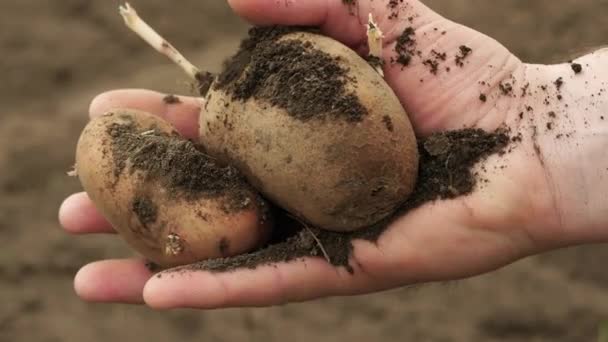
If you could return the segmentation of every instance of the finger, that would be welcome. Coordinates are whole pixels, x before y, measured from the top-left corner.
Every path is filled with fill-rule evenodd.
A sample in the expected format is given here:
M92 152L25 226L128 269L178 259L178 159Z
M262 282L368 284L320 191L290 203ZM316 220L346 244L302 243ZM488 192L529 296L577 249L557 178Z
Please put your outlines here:
M260 266L256 269L245 269L221 273L191 270L177 271L166 271L151 279L146 285L144 291L144 299L149 306L161 309L186 307L190 308L209 309L237 307L256 307L277 305L289 302L297 302L330 296L354 294L363 289L370 289L369 281L362 272L349 273L343 268L335 268L321 258L308 259L274 265Z
M83 192L71 195L62 204L59 211L59 220L63 228L70 233L75 234L106 233L116 233L111 225L99 212L87 194Z
M276 25L315 26L322 27L325 33L350 46L360 45L364 41L365 35L364 25L354 16L349 11L349 7L343 4L342 0L318 0L285 2L272 0L228 0L230 5L238 15L257 25Z
M145 284L152 275L142 260L136 260L109 260L101 261L89 264L83 267L77 274L74 281L74 287L76 292L79 297L86 301L93 302L109 302L118 303L139 304L143 303L142 293Z
M162 93L146 90L125 89L127 90L115 90L104 93L98 96L92 101L89 111L91 117L95 117L101 115L110 110L118 108L129 108L144 111L162 117L172 124L184 137L195 140L198 136L198 120L201 108L201 99L192 97L177 96L169 102L167 99L167 95Z
M417 27L439 19L438 15L418 1L410 0L391 9L386 2L375 3L371 1L358 1L352 4L348 4L342 0L277 1L273 0L227 0L236 13L252 23L259 25L268 25L272 24L287 25L318 26L328 35L350 46L365 45L367 41L366 26L370 12L379 23L385 34L385 42L390 42L400 35L406 25L411 26L415 17Z
M231 7L240 15L253 23L260 25L269 25L276 24L300 26L318 26L325 23L330 11L331 6L338 1L316 0L280 2L273 0L228 0Z

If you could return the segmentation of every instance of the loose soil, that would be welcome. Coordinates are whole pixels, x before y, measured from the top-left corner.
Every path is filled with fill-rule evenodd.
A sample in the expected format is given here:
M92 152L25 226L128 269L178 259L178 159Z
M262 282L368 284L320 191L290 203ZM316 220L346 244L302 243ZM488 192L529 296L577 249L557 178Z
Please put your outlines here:
M472 49L462 44L459 48L459 53L455 58L455 62L457 66L462 67L464 66L464 62L473 51Z
M582 72L583 70L582 65L578 63L573 63L572 62L571 67L575 74L578 74Z
M511 140L506 131L500 130L490 133L477 129L466 129L435 134L419 141L420 167L417 184L414 192L394 215L367 229L350 233L335 233L308 226L291 218L289 214L280 211L276 213L279 218L277 224L276 234L269 245L252 253L229 258L210 260L178 268L173 271L193 270L226 271L241 268L253 268L264 264L288 261L307 256L325 257L332 265L346 267L350 272L349 258L353 249L352 241L358 239L376 241L394 219L408 211L435 200L450 199L470 194L482 178L479 174L474 174L472 170L477 163L492 154L503 153Z
M244 40L235 56L228 60L215 86L215 90L223 90L235 101L245 101L251 98L262 101L267 101L273 105L286 110L288 114L302 121L330 117L338 117L354 122L362 120L367 114L367 110L352 91L347 90L346 83L355 81L348 77L349 68L344 66L341 60L315 48L312 43L291 39L279 40L287 34L300 30L313 31L309 29L286 27L262 27L250 29L248 38Z

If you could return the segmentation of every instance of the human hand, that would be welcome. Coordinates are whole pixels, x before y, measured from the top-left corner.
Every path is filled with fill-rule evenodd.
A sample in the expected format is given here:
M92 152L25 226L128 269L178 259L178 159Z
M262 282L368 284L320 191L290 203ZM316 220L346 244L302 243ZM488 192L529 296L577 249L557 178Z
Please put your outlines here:
M407 0L400 5L398 19L387 19L394 11L385 2L362 0L349 8L340 0L314 0L278 2L274 0L230 0L236 12L256 24L319 25L324 33L343 42L358 52L366 53L365 23L371 10L385 34L385 56L394 57L394 42L407 26L415 29L416 50L420 52L407 67L389 63L385 66L386 78L406 109L419 136L425 136L433 132L466 127L479 127L490 131L505 125L515 134L521 133L522 141L507 155L489 158L484 165L489 183L468 196L424 205L395 221L376 243L356 240L352 260L354 274L330 265L318 257L257 268L216 274L200 271L179 272L159 278L153 277L141 260L105 260L85 266L75 278L76 292L87 301L145 303L155 308L193 307L206 308L241 306L263 306L323 297L362 294L411 284L464 278L493 270L526 256L569 245L608 241L607 189L608 185L608 159L604 150L608 143L608 68L608 50L601 51L579 58L583 71L577 75L569 63L547 66L524 64L491 38L442 18L417 1ZM171 121L186 137L197 137L198 99L182 98L181 104L166 105L158 93L128 90L105 93L93 101L90 112L94 117L114 107L130 107L160 115ZM114 233L84 193L66 199L60 211L62 225L72 233ZM459 67L453 60L464 44L473 50ZM436 60L431 50L448 55L446 61ZM437 74L431 73L432 63L423 64L426 59L438 62ZM558 89L556 82L561 76L563 83Z

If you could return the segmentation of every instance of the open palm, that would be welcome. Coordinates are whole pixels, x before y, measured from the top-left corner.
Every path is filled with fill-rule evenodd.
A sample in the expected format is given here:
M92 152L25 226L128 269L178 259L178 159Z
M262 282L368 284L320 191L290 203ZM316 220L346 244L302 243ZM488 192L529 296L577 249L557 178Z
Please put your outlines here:
M577 75L570 64L546 66L524 64L491 38L442 18L417 1L403 1L393 8L385 1L359 1L349 7L340 0L315 0L278 2L274 0L231 0L231 5L240 15L257 24L314 25L359 52L366 53L366 21L371 12L385 33L385 58L395 57L395 43L408 26L414 29L413 58L408 66L386 62L385 76L406 109L419 136L442 130L476 127L491 130L503 126L522 138L508 155L488 159L480 170L489 182L469 196L428 204L395 221L376 243L356 240L352 261L354 274L330 265L319 257L256 268L216 274L200 271L181 272L154 278L141 260L107 260L88 265L79 272L75 280L77 293L86 300L113 302L145 303L156 308L186 307L207 308L238 306L264 306L329 296L368 293L410 284L462 278L490 271L526 256L550 249L579 243L596 242L608 239L608 222L605 200L608 183L608 162L602 149L608 142L608 124L604 124L602 111L608 114L608 96L601 80L608 80L608 53L597 52L579 60L586 70ZM163 95L149 91L125 90L100 95L91 105L91 115L96 116L114 107L130 107L161 115L173 123L184 136L197 137L198 99L183 98L181 104L167 105L162 101ZM67 199L59 213L63 226L72 233L113 233L112 229L96 210L86 195L81 193ZM461 45L470 48L473 53L456 62L456 56L462 55ZM583 94L599 92L593 101Z

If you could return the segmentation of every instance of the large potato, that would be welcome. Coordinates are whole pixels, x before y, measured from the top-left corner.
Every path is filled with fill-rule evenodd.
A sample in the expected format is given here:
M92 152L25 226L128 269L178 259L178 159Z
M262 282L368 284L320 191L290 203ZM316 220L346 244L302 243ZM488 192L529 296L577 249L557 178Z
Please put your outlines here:
M265 205L258 195L245 183L234 168L218 166L213 160L196 149L193 144L179 137L170 125L156 116L133 110L116 110L91 121L84 130L78 143L76 159L77 173L84 188L102 213L131 246L153 262L166 267L186 264L205 259L232 256L246 252L263 243L268 235L270 224Z
M270 199L312 225L333 231L350 231L370 226L391 214L412 193L418 170L418 154L415 136L407 115L393 92L380 75L363 59L347 47L329 38L306 32L293 32L281 36L263 48L272 49L273 43L277 51L257 53L261 45L251 41L244 42L240 52L227 64L227 68L211 88L207 96L207 102L200 118L200 137L210 154L234 165L246 175L250 183ZM312 87L326 87L317 80L336 84L336 90L344 80L344 94L317 91L318 98L308 98L308 108L292 106L293 102L302 106L302 97L311 96L301 84L309 81ZM327 78L326 72L340 72L340 68L347 73L339 78ZM322 106L331 96L335 96L335 106ZM252 71L251 62L263 63L261 68ZM294 41L299 42L294 49L281 44ZM302 58L307 58L308 65L296 66ZM311 52L322 51L321 55L302 57ZM360 117L354 117L353 110L359 110ZM241 96L243 92L250 92L250 98ZM272 31L260 34L272 37ZM238 90L232 86L240 82ZM344 113L335 113L337 108Z

